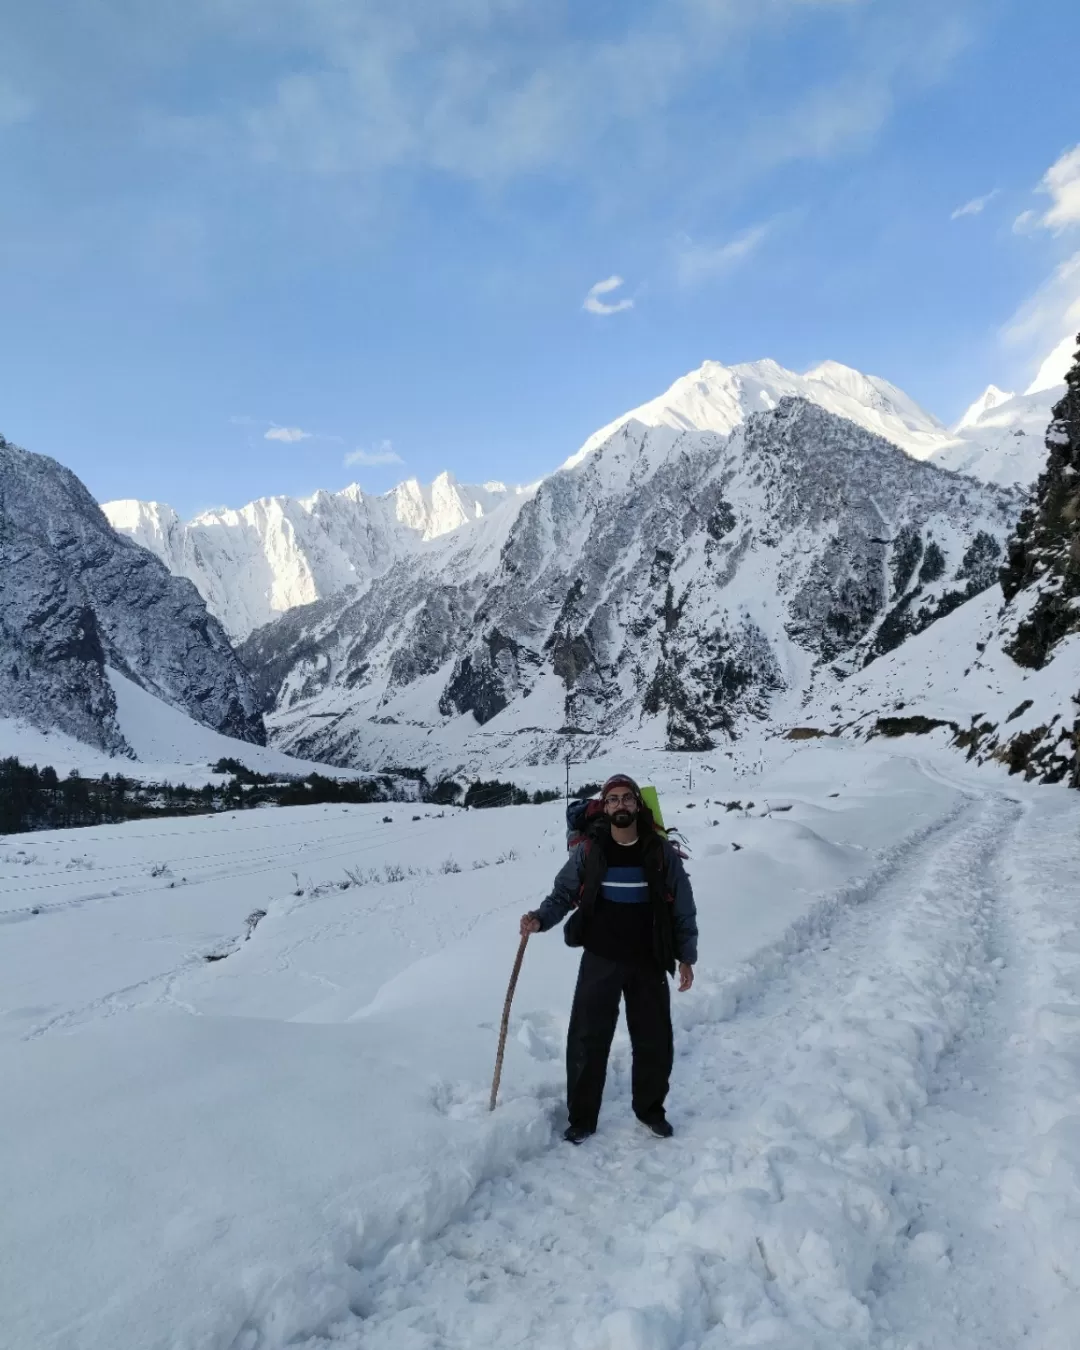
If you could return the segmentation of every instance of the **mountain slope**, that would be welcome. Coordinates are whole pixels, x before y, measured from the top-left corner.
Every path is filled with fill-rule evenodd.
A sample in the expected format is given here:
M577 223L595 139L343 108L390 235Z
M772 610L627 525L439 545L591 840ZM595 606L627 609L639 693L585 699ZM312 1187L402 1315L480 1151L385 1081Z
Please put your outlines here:
M841 685L824 677L803 718L819 729L842 729L857 735L933 733L964 750L971 759L1000 761L1011 771L1048 782L1068 780L1080 787L1080 723L1077 719L1080 687L1080 350L1046 435L1043 473L1007 547L1007 559L998 585L959 608L958 612L901 647L858 678Z
M308 498L271 497L259 499L238 510L220 509L205 512L185 524L170 506L133 500L106 502L103 509L114 527L161 558L173 573L190 579L229 633L240 638L297 605L307 604L379 575L425 540L439 537L484 516L517 494L496 482L481 487L461 485L446 472L425 487L410 479L383 496L366 495L355 483L336 494L321 491Z
M679 749L710 748L802 698L818 665L857 669L992 582L1022 501L1016 493L975 484L914 460L893 445L803 400L786 399L770 412L755 415L729 437L628 424L583 460L543 481L496 538L472 529L401 562L370 586L294 612L250 638L242 651L266 698L277 706L270 723L283 749L338 763L417 762L416 755L468 755L476 739L518 761L550 761L573 743L586 755L610 737Z
M956 436L931 456L931 461L939 467L978 478L983 481L1026 486L1034 483L1045 462L1044 436L1052 415L1053 406L1064 390L1058 385L1021 395L1007 394L992 385L968 410L955 428Z
M261 743L266 737L250 681L222 629L187 581L174 577L156 557L115 532L81 482L56 461L15 447L0 438L0 701L0 715L18 717L41 729L55 728L108 751L124 750L125 742L116 720L116 702L105 668L112 668L141 688L225 735Z

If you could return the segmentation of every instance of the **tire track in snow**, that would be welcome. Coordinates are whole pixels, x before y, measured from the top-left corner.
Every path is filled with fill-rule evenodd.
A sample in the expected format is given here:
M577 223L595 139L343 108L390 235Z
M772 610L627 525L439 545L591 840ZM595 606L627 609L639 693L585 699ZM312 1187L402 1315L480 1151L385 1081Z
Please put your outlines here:
M1019 812L1006 798L974 800L894 853L875 878L822 906L775 948L711 987L683 1017L671 1107L680 1132L670 1144L654 1140L629 1118L626 1046L614 1057L600 1133L580 1150L563 1145L476 1189L460 1216L431 1241L403 1239L347 1276L352 1314L345 1322L312 1325L308 1341L292 1332L289 1343L371 1350L458 1350L487 1344L559 1350L717 1350L750 1345L778 1350L912 1350L925 1344L881 1315L889 1270L940 1254L919 1232L920 1198L908 1180L928 1174L924 1117L941 1060L990 991L997 859ZM942 1341L953 1350L1014 1349L1014 1329L973 1297L956 1324L971 1338ZM278 1344L270 1321L248 1322L235 1350L258 1350ZM1013 1252L988 1244L983 1253L1000 1263L987 1280L1014 1275Z

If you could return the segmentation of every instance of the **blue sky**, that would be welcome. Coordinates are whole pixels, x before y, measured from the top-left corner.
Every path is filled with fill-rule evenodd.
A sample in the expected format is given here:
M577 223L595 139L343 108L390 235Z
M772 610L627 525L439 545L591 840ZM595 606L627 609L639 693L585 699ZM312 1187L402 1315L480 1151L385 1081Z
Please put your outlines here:
M1045 352L1080 320L1080 159L1075 77L1080 7L1070 0L284 0L56 0L52 5L4 5L0 18L0 431L71 466L99 498L134 496L171 502L181 512L358 481L375 491L449 467L464 481L528 481L555 467L594 429L708 358L731 362L770 356L798 370L830 357L890 379L949 421L990 381L1022 388Z

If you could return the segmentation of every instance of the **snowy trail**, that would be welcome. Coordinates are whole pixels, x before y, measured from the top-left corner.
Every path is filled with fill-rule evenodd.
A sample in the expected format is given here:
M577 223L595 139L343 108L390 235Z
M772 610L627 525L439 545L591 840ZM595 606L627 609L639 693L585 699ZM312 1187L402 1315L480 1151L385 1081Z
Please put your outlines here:
M314 1326L306 1344L414 1350L491 1345L588 1350L710 1350L744 1345L789 1350L876 1346L883 1350L986 1350L1017 1346L1036 1320L1020 1293L1029 1257L989 1178L1008 1158L994 1125L1005 1122L1012 1082L991 1062L1001 1038L999 1002L1020 992L1002 990L1002 861L1022 810L1007 797L971 798L952 819L899 850L870 883L823 911L789 943L711 987L681 1014L671 1111L680 1131L670 1144L651 1139L628 1115L627 1046L616 1046L600 1133L580 1150L563 1145L478 1188L461 1217L432 1242L404 1242L355 1274L348 1325ZM980 1102L988 1119L983 1133L966 1129L980 1113L969 1101L969 1061L979 1061L979 1081L1000 1082L1002 1101ZM235 1350L271 1345L251 1324L232 1342Z

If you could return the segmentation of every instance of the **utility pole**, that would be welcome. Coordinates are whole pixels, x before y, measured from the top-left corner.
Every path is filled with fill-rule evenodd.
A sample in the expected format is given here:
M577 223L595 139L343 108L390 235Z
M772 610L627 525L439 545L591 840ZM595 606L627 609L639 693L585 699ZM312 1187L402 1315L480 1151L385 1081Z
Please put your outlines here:
M569 748L566 755L566 777L565 800L569 801L570 787L570 780L571 752Z

